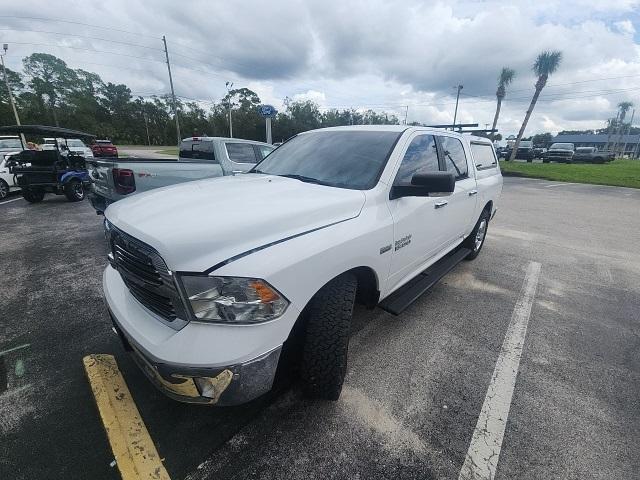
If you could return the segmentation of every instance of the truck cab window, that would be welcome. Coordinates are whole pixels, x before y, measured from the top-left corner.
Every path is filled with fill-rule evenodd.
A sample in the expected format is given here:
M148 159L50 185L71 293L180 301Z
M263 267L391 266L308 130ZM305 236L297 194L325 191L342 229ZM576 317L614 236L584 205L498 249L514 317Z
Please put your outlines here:
M249 163L254 164L258 161L252 144L246 143L227 143L225 144L227 151L230 160L236 163Z
M438 171L439 167L437 150L435 140L432 135L421 135L414 138L410 144L403 158L395 179L394 185L410 185L413 175L419 171Z
M179 157L197 160L216 161L213 142L209 141L185 140L180 145Z
M442 149L443 151L446 171L453 173L458 180L468 177L468 170L466 157L463 146L459 139L451 137L440 136Z

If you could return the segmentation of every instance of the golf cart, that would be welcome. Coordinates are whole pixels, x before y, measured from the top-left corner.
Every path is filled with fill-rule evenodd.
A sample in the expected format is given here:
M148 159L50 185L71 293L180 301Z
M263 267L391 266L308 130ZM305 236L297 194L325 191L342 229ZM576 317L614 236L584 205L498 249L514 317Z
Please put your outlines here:
M83 200L91 182L89 175L86 169L84 156L70 150L66 143L66 139L79 138L93 139L94 135L58 127L34 125L12 126L0 127L0 134L20 134L40 138L51 136L62 139L64 143L55 142L55 149L49 150L39 150L27 149L23 143L21 152L8 156L6 163L10 172L14 177L16 186L21 187L23 196L29 203L36 203L43 200L45 193L64 194L68 200L74 202Z

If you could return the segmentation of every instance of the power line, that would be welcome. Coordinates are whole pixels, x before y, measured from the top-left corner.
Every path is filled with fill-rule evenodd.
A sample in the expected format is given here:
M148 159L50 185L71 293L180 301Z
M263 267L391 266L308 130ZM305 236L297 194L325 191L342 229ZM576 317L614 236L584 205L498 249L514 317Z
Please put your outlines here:
M148 49L153 50L162 51L162 49L154 47L127 42L98 37L84 35L72 33L56 32L46 31L40 30L22 29L4 28L0 28L0 31L8 31L25 32L47 34L63 36L67 36L83 38L97 40L112 43Z
M9 18L27 20L46 21L63 23L86 26L99 29L115 31L142 37L152 38L158 40L162 38L136 32L132 32L127 30L104 26L105 25L98 25L81 22L62 19L41 17L25 16L4 15L0 15L0 18Z
M39 43L6 41L6 43L21 45L40 46L54 48L61 48L84 51L107 54L117 55L126 57L139 59L139 60L155 62L164 63L163 60L149 58L147 57L143 57L126 54L120 52L106 51L94 49L80 47L76 47L61 45L56 45Z

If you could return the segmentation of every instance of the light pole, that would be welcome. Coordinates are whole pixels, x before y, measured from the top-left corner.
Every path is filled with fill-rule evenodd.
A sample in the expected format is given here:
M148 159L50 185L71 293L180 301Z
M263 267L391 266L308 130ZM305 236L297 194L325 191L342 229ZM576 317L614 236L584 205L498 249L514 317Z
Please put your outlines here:
M229 127L229 138L233 138L232 124L231 95L231 90L233 86L233 82L225 82L225 85L228 91L229 96L228 101L228 105Z
M8 44L4 42L3 47L4 54L0 54L0 61L2 66L4 78L10 102L16 121L16 125L20 126L21 124L12 93L8 79L6 68L4 62L4 56L6 55L8 48ZM23 146L23 148L27 148L25 139L24 134L21 133L20 135Z
M463 85L459 84L459 85L453 87L453 88L457 88L457 92L455 108L454 114L453 125L453 129L455 132L455 127L456 123L458 106L459 100L460 92L463 88Z

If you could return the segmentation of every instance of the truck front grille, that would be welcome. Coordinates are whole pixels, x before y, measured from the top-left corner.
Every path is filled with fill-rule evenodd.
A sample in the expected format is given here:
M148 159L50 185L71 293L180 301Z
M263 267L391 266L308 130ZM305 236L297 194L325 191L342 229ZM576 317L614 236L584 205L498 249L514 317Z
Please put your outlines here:
M116 228L111 225L110 234L110 245L113 258L112 264L118 271L133 297L145 307L169 322L173 322L177 318L186 318L184 309L173 279L165 263L158 253L151 247Z

